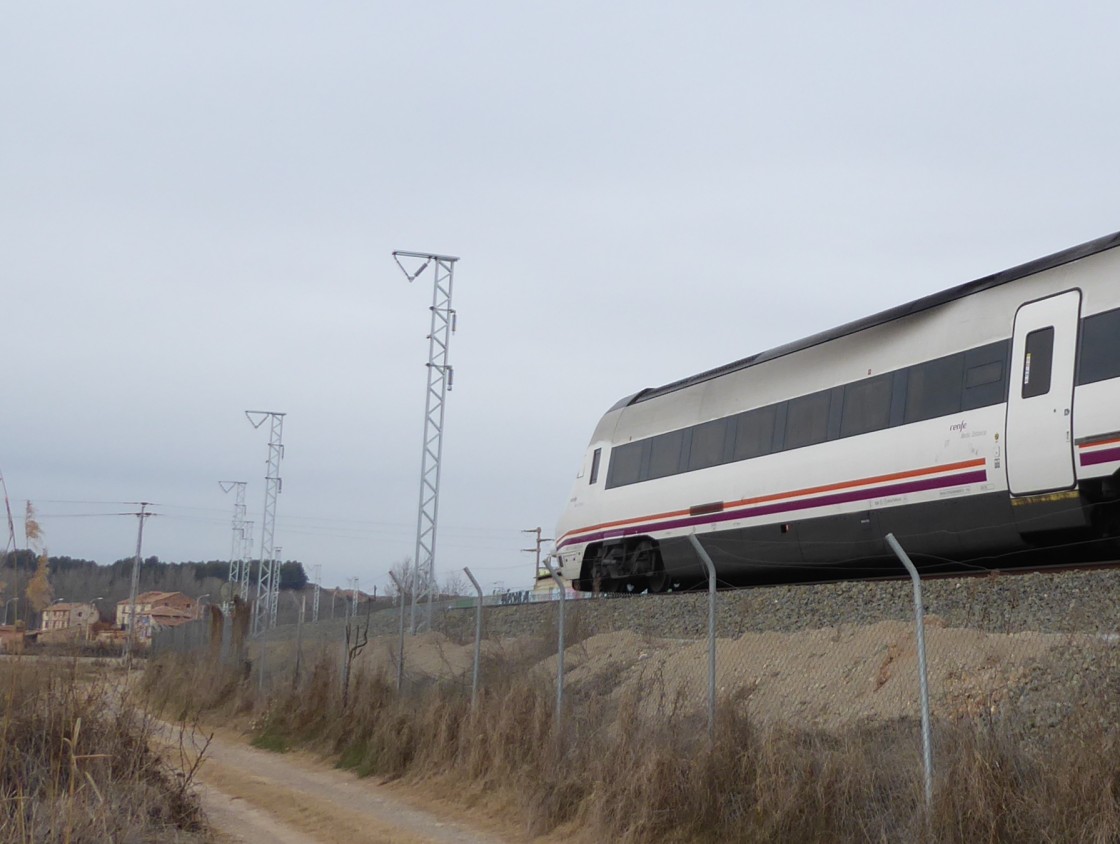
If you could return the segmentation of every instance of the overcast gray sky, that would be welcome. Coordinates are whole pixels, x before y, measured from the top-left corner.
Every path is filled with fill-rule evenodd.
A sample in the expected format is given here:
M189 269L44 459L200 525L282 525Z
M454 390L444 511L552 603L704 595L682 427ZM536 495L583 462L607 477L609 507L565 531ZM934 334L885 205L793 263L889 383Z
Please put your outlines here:
M394 248L460 255L453 294L460 325L450 347L456 382L447 409L437 566L442 572L470 565L485 586L527 587L533 574L525 527L552 530L597 417L620 397L1120 229L1117 4L618 2L78 2L0 4L0 279L5 393L0 418L0 462L15 508L30 498L40 510L50 552L111 562L134 551L136 519L95 515L132 509L113 502L154 501L161 516L145 528L145 552L169 561L228 558L232 504L218 480L245 480L258 540L268 436L244 420L246 408L287 412L276 538L285 558L322 564L324 584L384 585L389 565L414 552L431 276L409 285L390 257Z

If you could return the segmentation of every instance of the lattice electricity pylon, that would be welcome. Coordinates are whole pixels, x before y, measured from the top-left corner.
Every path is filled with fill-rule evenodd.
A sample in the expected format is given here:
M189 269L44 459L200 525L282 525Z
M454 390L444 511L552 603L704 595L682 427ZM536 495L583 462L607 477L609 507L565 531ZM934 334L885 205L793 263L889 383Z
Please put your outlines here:
M417 627L417 606L426 599L425 625L431 628L431 604L435 587L435 557L442 441L446 395L453 387L453 370L448 362L449 340L455 329L456 313L451 306L453 271L458 258L427 253L396 251L392 255L411 283L431 264L435 265L431 318L425 416L416 546L413 571L412 600L410 611L410 632L415 634ZM403 258L423 259L423 263L415 272L409 273L399 259Z
M278 602L280 575L280 567L282 564L282 546L276 546L274 553L273 587L269 595L269 627L275 627L277 622Z
M314 575L313 607L312 610L312 623L318 623L319 613L321 582L321 564L315 564L313 569Z
M243 565L249 565L242 552L246 508L245 501L246 482L223 481L218 484L225 494L235 490L235 499L232 523L232 531L230 565L228 580L229 585L229 601L235 595L242 578L241 570ZM228 611L228 606L224 609Z
M252 635L258 635L275 623L275 603L278 596L279 575L274 548L275 517L278 497L283 488L280 473L280 465L283 455L282 432L285 413L266 411L246 411L246 416L254 428L259 428L266 419L271 420L268 459L265 479L266 483L262 527L261 552L259 564L258 587L252 617Z
M243 601L249 601L251 578L251 566L254 522L250 520L243 522L242 543L241 557L243 562L238 593Z

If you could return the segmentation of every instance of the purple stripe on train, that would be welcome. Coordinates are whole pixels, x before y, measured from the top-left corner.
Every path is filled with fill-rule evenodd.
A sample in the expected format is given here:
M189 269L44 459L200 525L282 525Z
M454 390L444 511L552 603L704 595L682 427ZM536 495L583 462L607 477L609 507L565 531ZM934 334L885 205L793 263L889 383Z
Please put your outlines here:
M564 543L587 542L657 531L671 530L719 523L728 521L782 513L926 491L961 485L986 482L988 473L983 469L967 473L930 478L825 495L809 499L777 502L704 515L685 517L589 534Z
M1120 447L1089 451L1083 451L1080 455L1080 462L1082 466L1085 466L1109 462L1120 461Z

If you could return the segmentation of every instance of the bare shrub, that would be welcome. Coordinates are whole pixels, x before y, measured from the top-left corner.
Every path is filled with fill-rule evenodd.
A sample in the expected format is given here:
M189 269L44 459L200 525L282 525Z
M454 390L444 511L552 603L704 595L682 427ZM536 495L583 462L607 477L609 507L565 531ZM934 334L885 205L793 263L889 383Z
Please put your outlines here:
M1008 841L1051 841L1112 842L1120 838L1120 737L1113 722L1100 719L1105 703L1088 704L1052 735L1039 738L1024 723L1011 719L956 725L942 732L941 760L931 824L938 842Z
M191 788L192 770L176 770L149 748L154 723L120 699L115 685L104 670L83 674L76 663L24 660L0 663L2 689L0 731L0 842L204 840L202 815Z

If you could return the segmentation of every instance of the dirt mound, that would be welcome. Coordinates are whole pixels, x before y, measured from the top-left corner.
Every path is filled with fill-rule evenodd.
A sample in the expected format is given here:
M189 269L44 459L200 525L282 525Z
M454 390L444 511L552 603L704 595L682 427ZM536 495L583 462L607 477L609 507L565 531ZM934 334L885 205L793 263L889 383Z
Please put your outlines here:
M404 636L404 664L409 674L444 679L450 679L471 670L473 663L473 644L459 645L440 632L426 632L411 636ZM395 673L399 646L399 636L372 637L358 659L358 665L367 670L383 669Z
M748 632L736 639L717 639L717 695L737 700L758 723L792 722L804 726L836 727L857 721L872 722L919 716L919 685L915 636L911 625L893 620L867 625L847 625L800 632ZM641 710L654 717L677 713L703 713L707 707L708 653L706 640L656 639L629 632L613 632L593 636L567 649L565 656L565 683L573 693L606 697L617 701L628 695L640 695ZM936 617L928 618L926 632L928 674L932 709L938 717L957 718L995 712L1056 650L1070 643L1069 635L1046 633L995 633L942 626ZM448 680L468 676L473 667L473 643L459 644L435 631L405 638L404 668L409 676ZM483 660L517 670L555 675L556 655L539 660L540 638L520 637L484 641ZM363 668L396 672L398 640L396 635L373 638L359 659Z
M717 640L717 695L735 698L762 724L788 720L805 726L834 727L855 721L884 721L919 715L919 685L915 636L912 626L898 622L881 622L873 625L836 627L796 633L747 633L735 640ZM641 707L650 715L704 710L707 704L708 654L707 641L645 639L630 633L591 636L566 654L566 681L574 689L608 694L617 699L629 694L642 694ZM943 628L932 618L925 631L931 705L938 716L954 718L995 711L1053 650L1069 642L1068 635L1026 633L1002 634ZM544 666L555 672L554 658Z
M469 675L473 668L474 658L474 643L459 644L441 632L425 632L404 638L404 666L406 675L415 678L449 680ZM517 637L500 639L487 639L482 642L481 657L484 662L526 666L537 660L533 653L540 654L541 642L538 637ZM391 673L396 671L400 642L399 635L372 637L358 659L358 665L365 670L384 670Z

